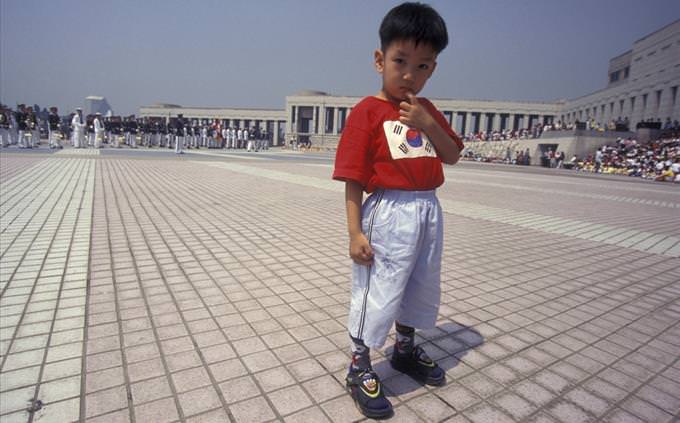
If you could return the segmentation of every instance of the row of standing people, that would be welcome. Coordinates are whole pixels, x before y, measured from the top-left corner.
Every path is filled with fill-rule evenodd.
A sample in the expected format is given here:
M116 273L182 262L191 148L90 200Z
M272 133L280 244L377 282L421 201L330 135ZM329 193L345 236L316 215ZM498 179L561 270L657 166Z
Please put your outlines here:
M137 119L133 116L122 118L116 116L103 119L98 113L88 126L83 118L81 109L77 109L72 119L71 126L73 130L71 137L72 145L77 148L92 146L99 149L105 143L113 147L120 148L123 144L133 148L142 147L156 147L175 148L176 152L180 153L186 148L216 148L245 149L249 151L256 151L268 149L270 140L267 133L256 128L243 128L227 127L220 124L218 120L203 124L185 119L180 115L167 121L163 120L145 118ZM85 143L85 127L89 128L88 143Z
M0 105L0 144L3 148L12 145L16 145L20 148L35 148L40 142L40 121L37 111L34 111L32 107L20 104L15 111L4 106ZM50 141L50 147L56 148L62 145L56 141L56 132L58 129L60 119L54 106L50 111L47 121L48 137Z
M0 106L0 144L4 147L17 144L21 148L35 148L40 142L40 125L43 123L46 128L50 148L63 148L62 140L69 139L73 148L101 147L105 144L114 147L125 145L134 148L141 146L174 148L178 151L188 148L216 148L245 149L249 151L256 151L269 149L271 135L257 127L251 128L228 127L217 120L200 123L196 120L191 121L180 116L168 120L158 119L112 116L104 117L99 113L85 117L79 107L66 121L61 118L56 107L51 107L46 122L42 122L29 106L19 105L16 111Z
M268 150L270 141L268 133L257 128L241 128L223 126L216 120L208 125L198 125L187 120L181 114L168 122L165 133L167 142L163 144L162 138L163 129L156 131L156 137L160 146L170 146L174 140L175 153L181 154L184 148L200 148L245 149L249 151Z

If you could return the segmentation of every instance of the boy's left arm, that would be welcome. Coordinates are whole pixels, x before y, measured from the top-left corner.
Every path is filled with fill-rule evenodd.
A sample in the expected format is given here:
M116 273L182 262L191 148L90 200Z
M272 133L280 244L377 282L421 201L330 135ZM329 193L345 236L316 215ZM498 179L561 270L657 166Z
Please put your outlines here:
M404 101L400 103L400 122L409 126L423 130L427 135L434 146L441 161L447 164L456 164L460 157L460 150L457 144L428 111L426 107L420 104L414 94L408 94L408 102Z

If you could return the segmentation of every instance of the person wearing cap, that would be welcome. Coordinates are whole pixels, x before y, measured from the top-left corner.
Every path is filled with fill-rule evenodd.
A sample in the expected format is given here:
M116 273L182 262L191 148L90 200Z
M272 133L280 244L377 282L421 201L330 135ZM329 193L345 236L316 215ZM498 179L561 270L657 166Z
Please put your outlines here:
M185 122L184 124L183 114L178 114L175 123L175 154L183 154L184 140L186 133Z
M61 144L60 123L60 119L57 107L50 107L49 111L48 120L48 138L49 148L53 149L56 148L64 148Z
M39 113L39 109L34 111L32 107L28 107L28 125L31 132L31 136L29 142L29 148L38 148L40 143L40 136L39 119L37 114Z
M9 109L6 109L4 105L0 104L0 143L2 147L8 147L10 143L10 136L9 129L10 121L8 117L9 113L8 114Z
M10 146L18 144L18 125L15 113L12 109L8 107L6 113L8 121L8 141Z
M85 123L83 120L82 112L82 108L76 108L76 111L71 121L72 133L72 144L73 148L80 148L84 147Z
M95 115L93 122L94 132L94 148L101 148L101 144L103 139L104 131L104 127L101 120L101 113L97 112Z
M17 125L18 130L18 134L17 141L20 148L25 148L26 144L25 139L27 135L27 126L26 122L27 116L26 109L24 104L19 104L14 114Z

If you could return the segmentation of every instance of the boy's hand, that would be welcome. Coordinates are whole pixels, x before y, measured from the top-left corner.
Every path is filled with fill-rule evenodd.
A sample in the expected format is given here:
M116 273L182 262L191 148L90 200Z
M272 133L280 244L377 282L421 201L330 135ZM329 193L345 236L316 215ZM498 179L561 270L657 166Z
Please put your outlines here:
M354 262L361 265L370 266L373 262L373 252L371 247L367 239L363 233L359 233L350 237L350 256Z
M410 127L425 130L431 126L435 122L430 114L418 101L415 95L407 93L408 101L402 101L400 104L400 122Z

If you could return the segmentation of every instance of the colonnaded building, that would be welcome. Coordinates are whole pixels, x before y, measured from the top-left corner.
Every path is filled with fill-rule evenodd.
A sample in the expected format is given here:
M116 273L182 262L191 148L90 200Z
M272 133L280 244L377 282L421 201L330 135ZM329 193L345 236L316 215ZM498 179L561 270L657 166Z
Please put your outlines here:
M649 120L680 120L680 102L677 97L680 83L680 19L636 41L630 50L609 60L608 85L599 91L573 99L550 102L523 102L480 100L432 99L433 104L444 114L452 128L459 134L484 131L530 128L536 123L550 123L559 121L567 123L583 122L592 119L604 125L612 120L628 118L631 128L636 128L637 123ZM274 145L280 145L291 139L310 140L315 147L334 148L348 116L361 97L338 96L318 91L304 91L287 97L285 110L189 107L161 104L139 108L141 116L169 118L181 113L188 119L220 119L226 126L243 127L258 127L268 133ZM553 140L540 146L533 139L533 145L527 147L538 153L547 148L559 148L569 155L594 148L623 134L610 133L600 134L577 132L569 137L560 131L547 137Z

